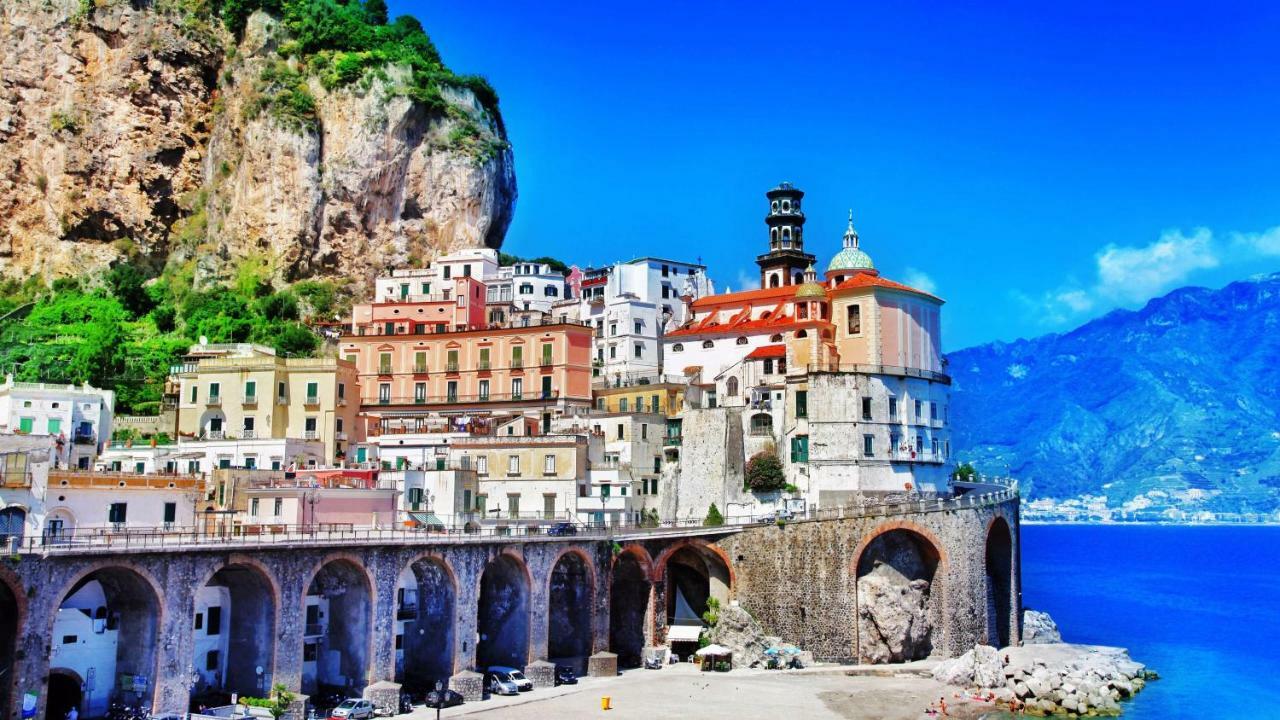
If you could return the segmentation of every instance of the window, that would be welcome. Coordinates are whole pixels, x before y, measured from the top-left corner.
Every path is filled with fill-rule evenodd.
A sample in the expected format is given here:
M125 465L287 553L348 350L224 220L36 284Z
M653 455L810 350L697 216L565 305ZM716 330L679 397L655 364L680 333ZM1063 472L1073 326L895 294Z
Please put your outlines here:
M273 504L273 517L280 517L283 513L283 498L275 498Z
M426 390L427 386L425 382L418 382L414 384L414 399L416 403L424 403L426 400Z
M413 323L413 333L419 335L426 334L427 330L427 325L424 323Z
M650 411L656 413L660 411L659 395L656 394L651 397L651 407Z
M808 311L808 307L807 303L798 303L796 306L796 315L797 319L808 319L809 314Z
M403 299L407 298L409 296L410 286L408 283L403 283L399 285L400 293L400 298Z
M633 353L635 358L639 359L643 358L644 352L644 347L645 347L643 343L635 343Z
M930 403L930 419L934 421L938 420L938 407L936 402L932 401Z
M512 349L512 353L511 368L523 368L523 346L514 346Z
M177 502L165 502L163 509L163 522L167 524L173 524L176 520L176 512Z
M287 386L286 382L282 381L278 382L277 389L277 397L278 401L283 402L288 396L287 390Z
M220 397L220 383L216 382L212 382L209 386L209 402L216 402Z
M508 460L508 475L520 475L520 459L518 455L509 455Z
M457 402L458 396L458 382L451 380L447 382L446 389L446 396L447 402Z
M889 448L889 454L896 457L900 450L901 441L901 437L896 431L890 433Z
M872 420L872 399L869 397L863 397L861 400L861 411L862 419L868 421Z
M710 340L707 340L702 343L702 349L710 349L714 347L714 343Z
M304 643L304 649L303 658L304 662L315 662L317 659L317 643Z
M916 454L918 455L923 453L924 444L923 435L916 435Z
M797 435L792 437L791 442L791 462L808 462L808 435Z
M47 431L49 435L57 435L61 433L61 418L48 418L47 423Z
M194 629L199 630L203 629L203 621L204 617L203 613L196 613L194 620Z
M212 636L220 634L222 609L220 606L211 606L207 609L206 628L206 634Z
M898 405L897 398L891 396L888 400L888 409L889 419L892 421L896 421L898 417Z
M479 370L490 370L490 348L481 348L479 351Z
M190 390L190 397L189 402L193 404L197 403L198 397L198 386L193 383Z
M445 265L443 268L443 279L447 280L451 278L451 266Z
M543 473L549 475L554 475L556 472L556 460L555 455L551 454L544 455L544 466Z
M489 399L490 391L490 381L487 379L483 379L478 381L478 392L480 400L484 401Z
M726 394L730 397L736 397L738 394L738 378L730 376L726 382Z
M522 378L513 378L511 382L511 393L513 401L522 399L522 389L523 383Z
M608 403L607 398L601 398L597 398L596 405L596 409L602 411L608 411Z
M852 304L847 307L847 332L851 335L857 335L861 333L861 308L859 304Z
M933 456L937 457L939 452L939 442L936 438L931 440L931 451Z
M463 277L471 277L472 275L471 265L467 264L463 266Z
M625 431L625 423L617 423L617 439L620 440L624 439Z
M29 434L33 432L34 418L28 417L22 417L19 421L19 432ZM193 386L193 403L194 401L194 388Z
M219 659L219 650L209 650L206 655L206 670L211 671L215 671L220 668Z
M487 475L488 471L487 466L487 455L479 455L476 459L476 469L478 474L483 475Z
M773 358L765 358L763 361L763 372L766 374L773 374L774 371L773 366Z
M391 387L390 383L379 383L378 399L381 404L386 404L390 402Z
M874 436L870 434L863 435L863 457L874 457Z
M507 497L507 503L508 516L512 518L518 518L520 510L520 496L517 494L509 494Z
M391 335L395 334L395 323L389 321L384 323L384 334Z
M304 432L313 433L317 430L317 417L306 417L304 420Z
M623 397L619 399L619 412L627 412L629 408L629 398Z
M918 400L914 400L914 417L918 422L922 417L922 401Z
M677 343L672 346L672 352L682 352L684 348L682 343Z
M770 342L778 343L783 341L783 336L780 334L775 334L770 337Z
M648 425L646 423L642 423L640 427L641 427L641 440L647 440L647 429Z
M446 372L457 372L459 369L459 351L455 349L449 349L447 353Z
M609 327L609 336L617 336L617 322L610 322Z
M260 498L252 498L250 502L250 514L252 517L256 517L259 515L260 505Z
M544 366L549 366L552 364L553 354L553 345L549 343L543 343L541 346L541 364Z
M532 283L523 283L519 286L518 293L524 295L528 295L533 294L534 289Z
M552 285L548 285L544 287L544 295L548 297L558 297L558 289Z
M418 351L420 352L415 352L414 359L414 373L426 373L427 369L426 352Z
M767 413L758 413L751 416L751 435L772 435L772 417Z
M117 502L109 504L108 521L115 524L125 523L127 516L127 503Z
M246 400L251 401L256 399L256 381L246 381L244 387L244 395Z
M737 345L747 345L749 341L747 337L739 337L735 340Z
M541 396L544 400L553 397L552 383L552 379L550 376L546 376L541 379Z
M379 354L379 374L390 374L392 371L392 356L390 352L385 352Z
M308 404L315 404L318 400L318 382L306 382L306 399Z
M611 345L609 348L609 355L610 359L616 359L617 355L617 350L616 346Z

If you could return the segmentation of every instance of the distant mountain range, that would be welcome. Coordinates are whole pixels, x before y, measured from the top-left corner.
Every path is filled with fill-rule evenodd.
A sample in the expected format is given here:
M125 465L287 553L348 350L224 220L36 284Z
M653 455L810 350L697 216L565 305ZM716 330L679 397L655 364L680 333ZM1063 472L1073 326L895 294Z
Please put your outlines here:
M1078 507L1092 504L1126 511L1130 517L1212 512L1225 515L1276 512L1280 507L1280 272L1237 282L1219 290L1191 287L1175 290L1137 311L1117 310L1069 332L1009 343L993 343L950 353L948 370L953 378L952 425L957 458L973 461L983 473L1009 473L1020 479L1027 500L1050 499Z

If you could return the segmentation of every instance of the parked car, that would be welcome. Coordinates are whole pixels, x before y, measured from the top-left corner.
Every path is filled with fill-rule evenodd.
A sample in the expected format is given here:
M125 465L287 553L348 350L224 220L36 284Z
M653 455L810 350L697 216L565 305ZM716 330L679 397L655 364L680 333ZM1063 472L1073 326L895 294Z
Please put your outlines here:
M554 684L557 686L562 685L573 685L578 683L578 679L573 669L567 666L562 665L558 665L555 670Z
M791 510L782 509L780 510L772 511L758 517L755 521L762 523L773 523L779 520L790 521L794 519L794 514Z
M350 698L345 700L332 709L330 713L331 720L369 720L374 717L374 704L369 700Z
M555 523L548 528L547 533L550 536L571 536L577 534L577 527L571 522L564 521Z
M462 704L465 701L463 695L453 690L446 689L441 691L431 691L426 695L425 706L431 708L446 708Z
M489 688L491 692L499 694L513 694L533 690L532 682L523 675L521 671L515 668L504 666L489 666L488 671L490 678Z

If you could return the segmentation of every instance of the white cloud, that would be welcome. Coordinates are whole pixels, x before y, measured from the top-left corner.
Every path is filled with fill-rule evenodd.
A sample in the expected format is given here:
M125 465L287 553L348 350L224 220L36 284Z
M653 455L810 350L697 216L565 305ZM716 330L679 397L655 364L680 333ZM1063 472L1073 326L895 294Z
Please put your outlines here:
M1092 282L1082 282L1070 277L1058 287L1035 296L1015 291L1014 298L1047 325L1062 325L1079 319L1089 313L1122 304L1138 304L1183 284L1196 273L1223 265L1280 256L1280 225L1261 232L1251 233L1231 232L1222 240L1207 228L1196 228L1188 234L1179 229L1167 230L1155 241L1143 246L1107 245L1095 255L1095 277Z
M908 285L933 295L937 295L937 284L931 277L922 271L913 267L909 267L905 269L904 278L904 282Z
M1108 297L1124 301L1137 302L1147 299L1180 283L1197 270L1214 268L1220 264L1211 231L1206 228L1198 228L1189 236L1177 230L1166 231L1158 241L1141 247L1106 246L1096 257L1098 277L1097 291Z

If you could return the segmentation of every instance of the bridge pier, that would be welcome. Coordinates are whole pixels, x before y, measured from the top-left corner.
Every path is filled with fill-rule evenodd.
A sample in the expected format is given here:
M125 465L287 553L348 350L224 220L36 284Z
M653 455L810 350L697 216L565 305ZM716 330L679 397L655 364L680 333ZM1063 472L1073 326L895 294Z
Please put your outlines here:
M275 569L280 591L280 598L276 628L275 660L272 680L273 684L282 684L289 691L296 694L302 694L304 641L306 625L306 599L308 571L296 563L278 563Z

